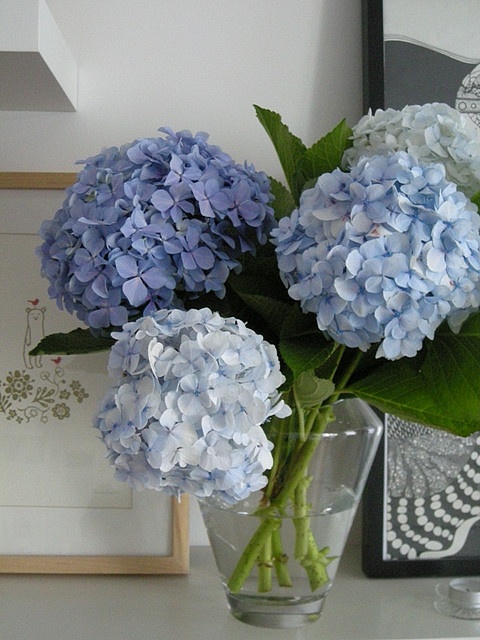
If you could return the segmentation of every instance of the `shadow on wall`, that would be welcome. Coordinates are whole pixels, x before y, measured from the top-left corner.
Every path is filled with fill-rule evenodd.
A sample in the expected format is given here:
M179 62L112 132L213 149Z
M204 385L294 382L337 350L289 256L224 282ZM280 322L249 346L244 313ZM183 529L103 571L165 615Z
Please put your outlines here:
M343 118L347 118L347 124L351 126L356 123L363 114L362 109L362 39L361 0L340 3L336 0L327 0L321 7L317 42L312 54L311 64L315 65L315 83L312 89L312 99L308 119L308 140L313 142L332 128ZM346 73L349 77L349 82L339 81ZM340 112L338 107L339 104L345 105ZM339 47L339 34L342 42Z

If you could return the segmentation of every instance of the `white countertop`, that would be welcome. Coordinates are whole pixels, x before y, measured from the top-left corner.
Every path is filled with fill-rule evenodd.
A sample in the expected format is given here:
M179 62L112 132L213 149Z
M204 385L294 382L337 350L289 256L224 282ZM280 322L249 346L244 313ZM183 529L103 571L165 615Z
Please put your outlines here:
M191 550L191 570L188 576L46 576L0 575L0 640L167 640L172 639L191 640L283 640L289 638L301 640L463 640L480 637L480 621L465 621L441 615L433 607L435 585L440 579L366 579L361 572L358 549L350 549L343 559L334 587L327 599L324 615L319 621L301 629L285 630L260 629L237 621L227 612L226 601L215 570L210 548L194 546Z

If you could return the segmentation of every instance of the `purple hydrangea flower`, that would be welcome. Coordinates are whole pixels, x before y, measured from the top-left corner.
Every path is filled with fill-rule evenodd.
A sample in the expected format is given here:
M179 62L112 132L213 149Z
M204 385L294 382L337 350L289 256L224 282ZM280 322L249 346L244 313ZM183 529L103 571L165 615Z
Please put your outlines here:
M163 308L181 305L186 300L210 291L222 298L225 293L225 283L231 270L239 268L242 253L254 253L257 243L264 244L274 223L268 179L263 172L256 172L253 166L237 164L218 147L208 144L206 133L174 132L169 129L160 129L166 136L139 140L119 148L106 149L96 156L87 159L63 204L52 220L43 223L40 232L43 243L38 249L42 273L50 282L49 295L56 300L60 308L65 308L94 329L123 325L128 319Z
M405 356L414 356L421 348L426 337L431 339L440 323L447 318L453 330L458 330L463 320L480 305L480 252L479 218L476 208L456 186L445 179L445 167L441 164L421 165L404 151L392 155L364 157L347 173L339 170L320 176L315 187L303 193L299 209L280 221L279 228L272 231L281 276L292 298L299 301L304 311L316 313L318 326L337 342L366 351L373 343L380 343L376 355L392 360Z
M149 488L177 495L186 491L200 497L216 495L228 502L244 499L267 484L264 472L272 466L271 444L260 426L273 415L284 417L290 414L277 389L284 382L275 348L237 319L226 319L208 309L199 310L161 310L124 326L123 331L112 335L117 339L110 354L109 367L114 383L102 401L94 421L108 450L108 456L118 478L137 488Z

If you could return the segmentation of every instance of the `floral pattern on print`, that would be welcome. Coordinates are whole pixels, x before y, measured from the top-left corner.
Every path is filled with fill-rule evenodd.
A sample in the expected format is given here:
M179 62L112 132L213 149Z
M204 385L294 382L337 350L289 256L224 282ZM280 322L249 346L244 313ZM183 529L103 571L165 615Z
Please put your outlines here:
M39 356L30 356L29 352L44 335L45 307L38 306L40 300L36 299L27 301L31 304L26 309L26 329L23 347L23 366L12 367L0 381L0 412L7 420L19 423L28 423L33 419L38 419L42 423L47 423L50 419L63 420L70 418L72 404L75 402L80 404L90 396L79 380L68 380L64 370L60 365L62 357L46 359Z

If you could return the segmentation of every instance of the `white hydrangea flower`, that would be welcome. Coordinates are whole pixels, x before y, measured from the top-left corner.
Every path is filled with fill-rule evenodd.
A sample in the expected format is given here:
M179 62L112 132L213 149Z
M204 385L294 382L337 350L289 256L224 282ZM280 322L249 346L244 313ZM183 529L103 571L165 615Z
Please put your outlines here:
M273 463L270 444L261 425L272 416L286 417L291 411L281 398L277 388L284 382L275 348L241 322L233 318L226 319L208 309L183 311L178 309L161 311L125 325L123 331L114 334L116 341L110 354L109 369L116 382L104 398L94 421L109 452L108 456L118 478L136 488L145 487L177 494L187 491L201 497L215 494L230 502L243 499L266 484L265 472Z
M353 146L345 154L345 161L351 166L355 165L362 156L383 155L405 150L420 162L427 163L442 163L445 167L447 180L454 182L469 197L480 191L480 142L478 130L469 118L443 102L421 105L409 105L400 110L390 108L367 113L353 128Z

